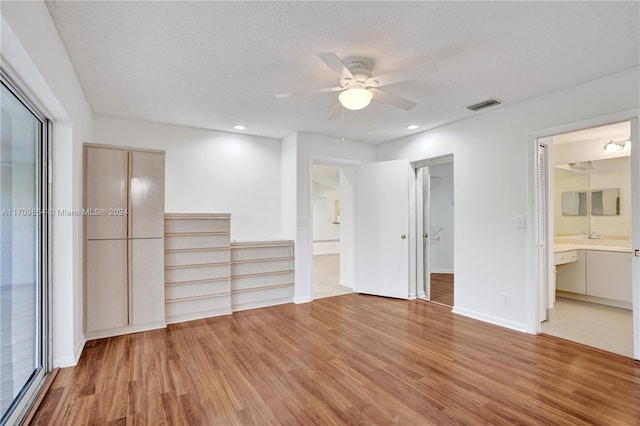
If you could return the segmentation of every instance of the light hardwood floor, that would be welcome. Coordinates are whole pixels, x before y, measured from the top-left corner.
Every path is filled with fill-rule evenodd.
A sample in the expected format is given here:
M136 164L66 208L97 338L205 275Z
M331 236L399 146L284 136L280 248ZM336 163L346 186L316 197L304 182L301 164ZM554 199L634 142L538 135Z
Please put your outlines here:
M431 273L430 280L430 301L450 307L454 307L454 274L448 273Z
M450 309L419 300L409 301L353 294L298 305L289 304L235 313L231 315L171 325L164 329L88 342L78 366L60 370L32 424L76 425L91 424L249 425L253 424L320 425L344 424L461 425L493 424L568 425L633 425L640 419L640 366L629 359L551 337L528 335L450 313Z

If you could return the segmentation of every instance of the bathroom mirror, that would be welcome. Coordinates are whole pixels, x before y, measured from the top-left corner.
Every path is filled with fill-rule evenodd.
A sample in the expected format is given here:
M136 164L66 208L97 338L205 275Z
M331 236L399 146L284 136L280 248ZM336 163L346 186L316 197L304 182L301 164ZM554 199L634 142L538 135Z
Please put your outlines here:
M591 190L591 214L601 216L615 216L620 215L620 188L610 188L608 189Z
M562 216L587 216L587 191L566 191L562 193Z

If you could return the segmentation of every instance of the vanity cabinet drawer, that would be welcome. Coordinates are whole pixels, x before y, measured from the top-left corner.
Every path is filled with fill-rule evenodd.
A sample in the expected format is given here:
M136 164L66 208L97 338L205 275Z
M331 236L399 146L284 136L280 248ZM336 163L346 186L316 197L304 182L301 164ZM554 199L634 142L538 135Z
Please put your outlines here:
M554 263L555 265L559 265L568 263L575 262L579 259L578 258L577 250L572 250L570 251L560 252L554 253Z

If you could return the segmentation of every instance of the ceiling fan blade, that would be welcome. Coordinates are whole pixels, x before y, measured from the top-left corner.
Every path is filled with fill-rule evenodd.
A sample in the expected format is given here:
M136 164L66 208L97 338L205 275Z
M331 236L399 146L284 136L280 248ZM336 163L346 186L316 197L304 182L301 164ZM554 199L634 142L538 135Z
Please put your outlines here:
M432 62L430 63L425 63L404 69L381 75L369 78L365 83L365 86L372 87L380 87L404 81L421 78L430 75L436 74L438 70L437 65Z
M332 120L338 117L342 111L342 105L339 103L341 102L337 102L328 117L328 120Z
M321 52L316 54L334 73L342 79L353 81L355 81L355 77L353 75L340 59L334 53L330 52Z
M407 111L413 109L417 104L404 98L379 89L373 88L369 90L374 94L374 100L380 101L386 103L403 110Z
M294 92L284 93L274 95L275 98L285 98L293 96L303 95L307 95L311 94L329 92L337 92L345 89L342 87L337 86L335 87L313 89L298 91Z

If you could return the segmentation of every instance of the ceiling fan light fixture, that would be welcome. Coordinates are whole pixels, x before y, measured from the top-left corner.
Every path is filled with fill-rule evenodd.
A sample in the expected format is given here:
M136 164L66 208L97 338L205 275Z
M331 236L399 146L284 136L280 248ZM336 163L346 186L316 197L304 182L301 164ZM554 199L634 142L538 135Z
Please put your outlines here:
M364 108L369 105L373 97L373 93L365 88L359 87L354 88L350 88L341 92L338 98L343 107L352 110L359 110Z

